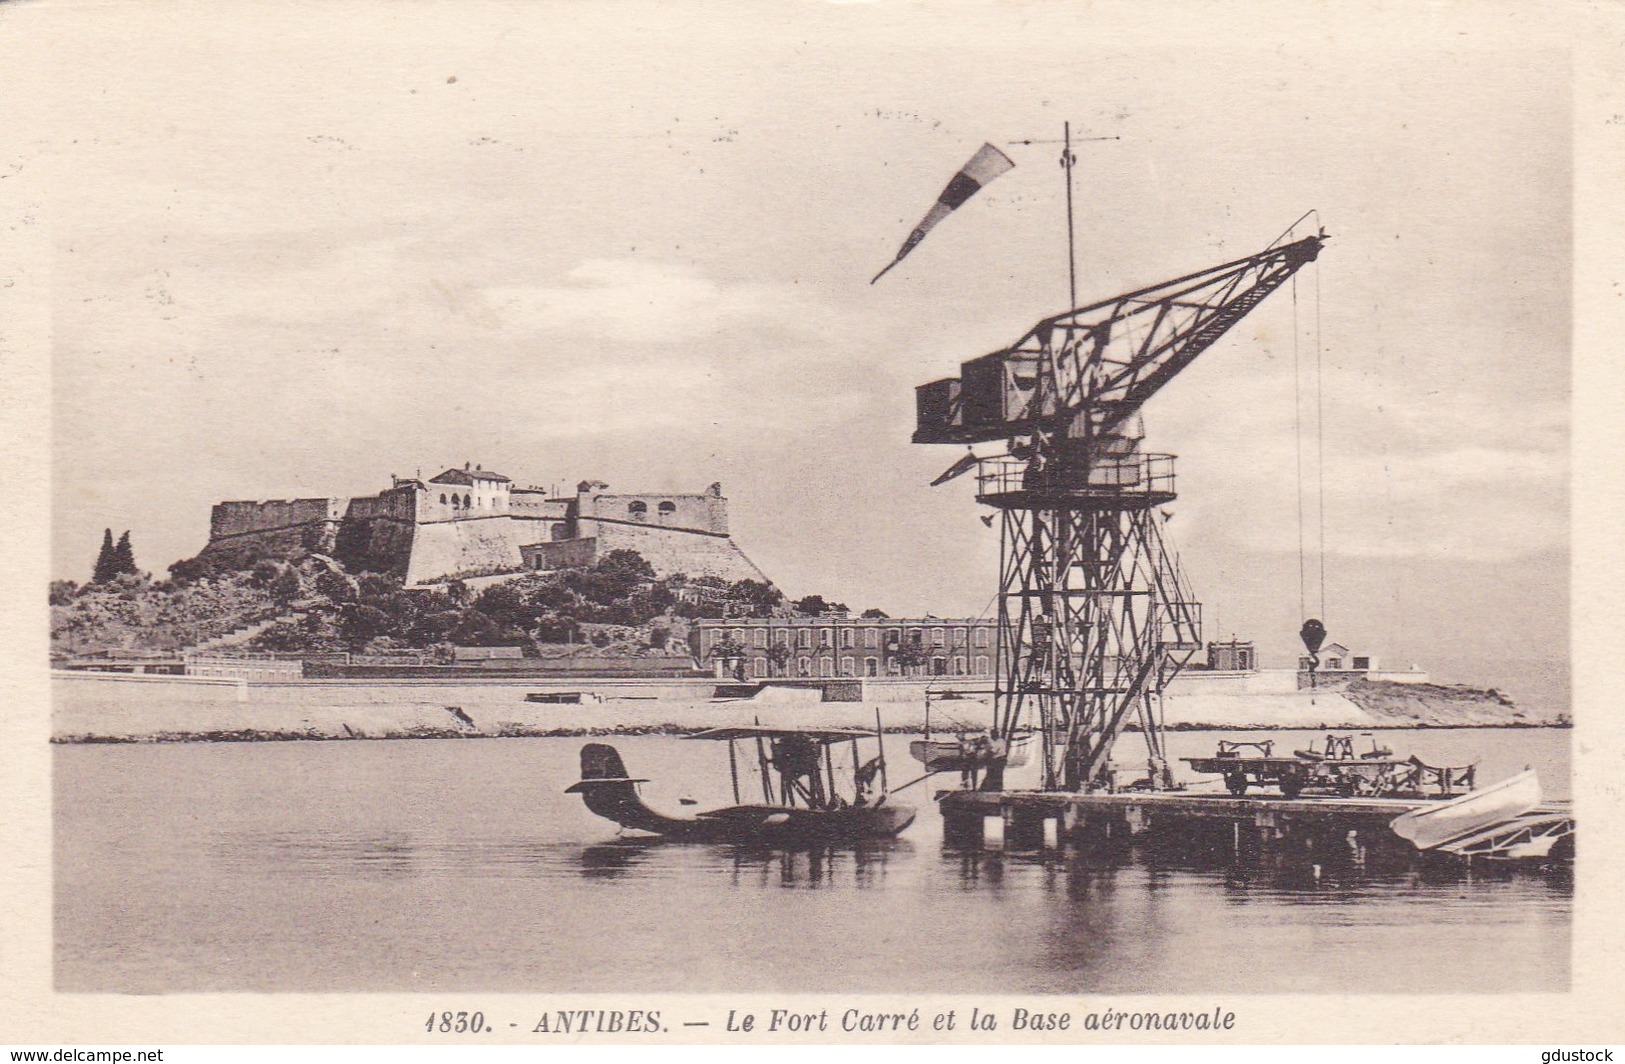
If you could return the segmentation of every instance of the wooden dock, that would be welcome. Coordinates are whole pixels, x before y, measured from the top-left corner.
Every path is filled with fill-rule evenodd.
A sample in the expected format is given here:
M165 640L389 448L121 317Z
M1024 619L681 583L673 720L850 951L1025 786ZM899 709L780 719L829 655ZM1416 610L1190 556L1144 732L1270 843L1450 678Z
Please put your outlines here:
M1388 829L1393 818L1429 802L1420 799L1323 797L1289 799L1271 796L1243 797L1197 792L1144 792L1088 793L1021 791L949 791L938 794L945 839L954 845L1007 850L1056 849L1067 843L1087 845L1141 843L1210 850L1225 848L1238 854L1291 853L1322 859L1378 856L1415 857L1415 849Z

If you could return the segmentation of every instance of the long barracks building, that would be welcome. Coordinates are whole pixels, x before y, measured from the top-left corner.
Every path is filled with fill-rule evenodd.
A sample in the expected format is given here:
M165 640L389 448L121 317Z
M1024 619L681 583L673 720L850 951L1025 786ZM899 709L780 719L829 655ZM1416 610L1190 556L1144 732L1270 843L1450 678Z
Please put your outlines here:
M991 620L922 618L904 619L825 616L821 617L700 619L690 629L690 649L701 663L719 663L730 673L740 665L747 678L796 677L993 676L996 624Z

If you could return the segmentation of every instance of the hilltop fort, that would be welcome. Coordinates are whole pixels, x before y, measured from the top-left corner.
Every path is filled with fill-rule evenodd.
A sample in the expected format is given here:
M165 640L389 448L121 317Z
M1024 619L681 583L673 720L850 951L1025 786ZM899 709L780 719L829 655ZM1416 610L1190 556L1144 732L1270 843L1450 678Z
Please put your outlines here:
M392 477L392 487L370 496L220 502L212 508L209 541L199 558L237 564L253 558L290 557L310 551L333 556L349 570L393 573L409 587L474 576L588 565L617 548L638 551L661 576L679 572L728 580L769 580L730 538L726 500L720 482L694 494L615 494L602 481L582 480L573 495L559 497L539 487L516 487L508 476L466 464L426 480Z

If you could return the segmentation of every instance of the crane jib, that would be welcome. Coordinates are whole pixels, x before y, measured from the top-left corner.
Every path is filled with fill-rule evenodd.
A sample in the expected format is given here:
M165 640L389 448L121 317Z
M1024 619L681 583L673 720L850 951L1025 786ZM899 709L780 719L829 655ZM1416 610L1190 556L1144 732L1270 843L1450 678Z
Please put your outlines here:
M917 387L916 443L971 443L992 441L1059 427L1088 411L1095 432L1110 432L1305 265L1315 260L1326 237L1316 235L1042 320L1013 346L962 363L960 375Z

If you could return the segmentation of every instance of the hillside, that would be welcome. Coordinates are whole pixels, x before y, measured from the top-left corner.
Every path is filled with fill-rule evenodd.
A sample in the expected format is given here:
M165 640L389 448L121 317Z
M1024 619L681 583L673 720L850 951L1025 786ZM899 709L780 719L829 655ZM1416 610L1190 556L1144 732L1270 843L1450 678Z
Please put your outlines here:
M636 551L611 551L593 566L523 574L476 591L455 580L438 590L404 589L398 577L373 573L351 574L325 555L309 554L295 561L260 559L246 569L177 565L172 580L154 582L131 574L81 588L53 586L51 616L52 653L60 656L110 650L176 650L229 643L234 649L288 653L382 653L411 650L449 659L451 646L520 646L528 657L547 655L549 646L575 645L586 653L622 656L659 653L685 645L689 621L698 617L768 616L792 609L778 590L764 583L678 575L660 578ZM797 606L820 610L824 601L814 595Z

